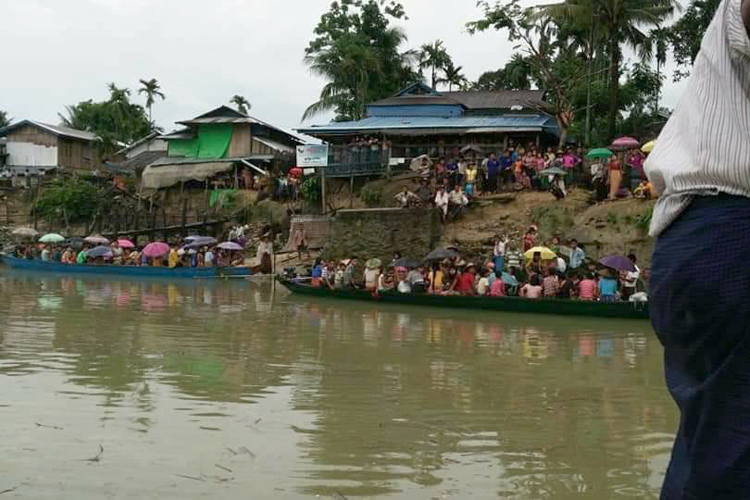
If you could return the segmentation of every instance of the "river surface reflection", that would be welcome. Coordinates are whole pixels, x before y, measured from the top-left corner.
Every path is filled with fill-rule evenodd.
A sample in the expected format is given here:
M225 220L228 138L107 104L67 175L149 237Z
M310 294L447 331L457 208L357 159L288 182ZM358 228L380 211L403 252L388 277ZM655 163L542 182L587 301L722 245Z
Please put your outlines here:
M678 417L664 386L660 346L647 322L528 316L386 306L297 298L269 283L128 281L3 272L0 278L0 489L9 498L329 498L463 498L562 499L657 498Z

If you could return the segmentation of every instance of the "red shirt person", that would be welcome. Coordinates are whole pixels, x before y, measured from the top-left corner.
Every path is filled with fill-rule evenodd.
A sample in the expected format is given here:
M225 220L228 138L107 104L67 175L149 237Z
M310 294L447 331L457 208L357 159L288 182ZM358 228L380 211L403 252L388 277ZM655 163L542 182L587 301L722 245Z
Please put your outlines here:
M476 267L470 264L466 269L458 278L457 290L461 295L468 296L472 296L476 295L475 280L476 271Z

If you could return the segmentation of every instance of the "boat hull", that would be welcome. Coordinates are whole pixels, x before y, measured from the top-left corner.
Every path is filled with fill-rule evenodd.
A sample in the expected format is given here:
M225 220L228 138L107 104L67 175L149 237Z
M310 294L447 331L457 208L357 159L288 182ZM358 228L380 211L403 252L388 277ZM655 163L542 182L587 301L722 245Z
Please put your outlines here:
M612 303L559 299L527 299L515 297L476 297L417 294L384 293L376 295L363 290L338 290L334 291L324 288L319 288L280 278L279 282L292 293L317 297L375 302L387 304L396 304L493 311L519 313L548 314L558 315L634 319L649 319L648 303L632 302L616 302Z
M200 279L211 279L229 277L242 277L251 275L251 270L246 267L228 267L220 268L216 267L200 268L177 268L142 266L101 265L79 264L74 265L36 260L22 259L6 255L0 255L0 263L10 268L58 274L80 274L115 275L133 277L173 278Z

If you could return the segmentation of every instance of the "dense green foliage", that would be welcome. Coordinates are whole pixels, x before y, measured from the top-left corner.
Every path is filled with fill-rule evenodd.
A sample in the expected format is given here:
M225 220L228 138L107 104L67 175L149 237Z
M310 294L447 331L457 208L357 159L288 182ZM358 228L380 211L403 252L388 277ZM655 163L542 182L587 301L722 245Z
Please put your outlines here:
M66 106L66 116L60 115L61 123L66 126L95 133L101 138L101 155L105 156L119 149L122 144L129 144L148 134L153 129L143 106L130 102L130 89L117 87L111 82L108 86L111 95L107 101L95 102L90 99L74 105Z
M402 5L394 1L378 0L340 0L332 3L329 11L322 16L314 31L314 38L305 50L305 61L313 72L327 80L318 101L307 108L302 119L330 110L336 111L336 120L358 120L364 116L366 104L391 95L419 78L412 68L415 53L400 50L407 37L400 29L391 25L391 21L404 18L405 13Z
M666 30L675 61L681 67L675 72L674 79L678 80L689 75L689 70L698 54L704 33L712 20L721 0L692 0L690 4L678 21Z
M445 69L453 65L452 60L447 51L442 40L437 40L431 44L424 44L419 51L418 57L419 61L418 66L421 71L430 70L431 79L430 80L432 88L436 88L440 80L440 73Z
M74 178L58 178L55 184L44 189L39 196L34 207L38 216L50 222L59 224L66 222L72 223L83 222L92 218L95 214L111 204L111 198L102 190L91 182L73 177Z
M360 197L367 207L374 207L381 206L381 202L383 197L382 185L378 183L371 183L364 185L360 192Z

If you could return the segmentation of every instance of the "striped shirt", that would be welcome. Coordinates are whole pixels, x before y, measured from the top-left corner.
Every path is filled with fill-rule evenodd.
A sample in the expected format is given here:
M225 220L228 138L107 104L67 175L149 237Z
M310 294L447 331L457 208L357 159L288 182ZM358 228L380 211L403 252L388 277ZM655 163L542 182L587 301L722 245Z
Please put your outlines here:
M521 268L521 261L522 257L520 253L516 251L507 251L505 256L506 258L507 266L509 269L514 268Z
M747 92L750 87L750 41L741 14L741 0L723 0L703 39L700 51L695 61L690 81L677 107L657 140L656 145L645 166L647 174L660 196L653 214L650 235L657 236L679 217L695 196L715 195L719 193L750 197L750 99Z

